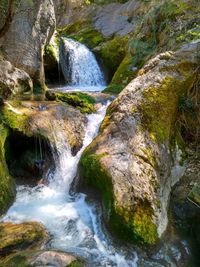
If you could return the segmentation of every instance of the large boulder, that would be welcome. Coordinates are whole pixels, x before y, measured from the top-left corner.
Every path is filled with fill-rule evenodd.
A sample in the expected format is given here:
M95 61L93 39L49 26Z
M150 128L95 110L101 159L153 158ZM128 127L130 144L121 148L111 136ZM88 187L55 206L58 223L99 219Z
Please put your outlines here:
M52 0L46 0L42 1L34 0L32 1L20 1L19 5L16 8L14 16L10 25L6 32L0 40L0 46L3 52L5 59L9 61L16 67L26 71L35 82L43 86L44 81L43 58L44 47L49 41L54 32L56 20L55 17L54 5Z
M1 62L0 60L0 95L6 98L12 95L29 91L32 91L33 85L32 86L32 81L29 75L24 71L14 67L10 62L2 60Z
M177 116L179 98L192 88L196 77L198 60L197 53L198 42L184 46L180 51L163 53L150 60L140 72L137 78L131 82L111 105L101 127L101 132L83 154L81 160L81 165L84 177L84 184L96 187L102 193L105 218L111 228L120 235L140 244L154 244L165 230L168 222L167 215L168 201L172 186L177 182L184 169L179 165L180 157L180 152L177 147L176 140L175 124Z

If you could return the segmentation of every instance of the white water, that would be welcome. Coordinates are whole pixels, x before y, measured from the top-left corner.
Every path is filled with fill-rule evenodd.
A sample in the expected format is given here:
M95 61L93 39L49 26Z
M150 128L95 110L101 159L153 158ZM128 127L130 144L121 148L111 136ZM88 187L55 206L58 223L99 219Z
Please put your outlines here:
M88 121L83 146L76 156L72 156L69 148L60 133L56 131L56 126L54 133L57 153L55 157L57 166L55 172L50 175L49 180L49 185L41 185L34 188L26 186L19 186L17 189L17 195L16 200L3 219L5 221L19 222L30 221L38 221L44 224L51 237L52 237L48 245L51 249L57 249L73 253L86 259L91 267L110 266L126 267L130 266L135 267L137 260L137 256L133 251L132 259L126 260L124 254L114 247L111 242L104 234L101 229L100 216L97 215L98 210L95 205L89 204L85 201L86 196L80 193L75 196L69 195L70 186L76 174L79 160L84 149L93 139L97 135L100 124L105 115L107 105L105 105L95 114L88 115Z
M95 57L91 51L84 45L80 43L70 39L66 38L62 38L63 44L62 48L60 52L61 55L60 60L61 67L65 78L68 83L68 86L74 89L83 88L87 88L87 92L91 88L95 88L99 91L101 88L105 88L106 84L103 75Z

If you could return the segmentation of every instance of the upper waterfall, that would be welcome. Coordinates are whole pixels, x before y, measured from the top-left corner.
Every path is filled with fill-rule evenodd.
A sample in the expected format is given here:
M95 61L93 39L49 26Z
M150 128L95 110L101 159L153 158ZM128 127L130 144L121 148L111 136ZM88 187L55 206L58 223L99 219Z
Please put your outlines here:
M80 86L84 87L89 86L102 86L106 85L103 74L93 53L84 45L76 41L72 40L68 38L62 38L62 41L60 49L60 63L63 74L69 86Z

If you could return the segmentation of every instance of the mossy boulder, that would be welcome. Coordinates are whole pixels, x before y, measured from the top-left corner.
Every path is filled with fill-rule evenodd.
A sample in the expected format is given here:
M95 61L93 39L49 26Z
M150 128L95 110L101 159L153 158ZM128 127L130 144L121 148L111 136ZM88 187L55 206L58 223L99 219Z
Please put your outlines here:
M96 110L94 106L95 102L95 99L91 96L85 93L79 92L65 93L59 92L55 92L47 91L46 94L46 98L50 100L54 100L59 101L66 103L71 106L78 109L82 113L92 113L96 112Z
M44 228L41 224L34 222L28 222L19 224L7 223L1 223L0 226L0 257L2 257L17 251L29 249L27 248L36 248L41 246L47 239L47 234Z
M15 195L15 185L13 180L9 173L7 166L5 157L6 147L6 141L9 134L9 131L7 127L0 121L0 186L1 190L0 199L0 215L2 215L8 208L12 203L14 199Z
M175 52L168 52L161 54L149 61L139 73L138 77L130 83L109 107L99 135L85 151L81 159L81 165L85 179L83 180L85 184L90 185L98 189L102 194L104 201L105 220L116 233L120 233L119 227L124 230L121 235L133 241L143 245L154 245L167 227L167 213L168 201L172 186L176 183L184 170L180 165L180 153L176 145L176 123L179 97L185 95L193 86L197 78L197 68L198 62L196 53L197 43L192 43Z
M35 137L47 140L52 144L50 145L55 145L56 139L55 141L54 131L56 130L62 132L65 138L65 142L70 145L73 153L77 152L80 148L84 137L86 120L84 115L77 109L69 105L67 105L61 101L57 102L43 101L14 101L14 100L6 103L1 109L0 117L8 127L15 131L17 131L29 137ZM85 106L81 106L82 110L89 112L89 109L93 108L93 105L86 102L89 105ZM90 99L89 95L87 99Z

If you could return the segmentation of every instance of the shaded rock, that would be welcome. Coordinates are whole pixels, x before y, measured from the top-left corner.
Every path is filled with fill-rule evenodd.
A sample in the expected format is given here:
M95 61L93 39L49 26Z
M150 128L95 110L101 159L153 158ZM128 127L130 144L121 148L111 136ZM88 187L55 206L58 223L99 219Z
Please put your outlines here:
M26 92L31 91L33 87L31 77L24 71L14 67L10 62L1 60L3 61L0 61L0 95L4 97L4 98L8 98L9 96L14 95L20 93L20 94Z
M200 209L197 205L192 196L193 189L200 183L200 178L199 174L200 166L199 150L197 150L196 144L194 143L187 146L187 155L186 170L183 176L173 189L171 197L170 209L171 213L171 217L175 227L182 239L186 239L190 243L190 248L193 258L193 266L199 266L200 263L199 256L200 234L199 236L200 214Z
M43 58L44 47L48 42L53 34L55 27L55 17L54 6L52 0L48 0L42 1L35 0L31 1L21 1L16 10L11 24L9 28L5 34L0 40L0 46L3 52L5 59L9 61L16 67L22 69L27 72L34 81L34 82L43 86L44 81Z
M159 55L148 62L144 68L140 71L139 76L130 83L108 109L107 115L102 124L100 134L85 151L81 159L81 164L84 174L84 183L97 188L101 191L104 205L105 217L111 228L117 232L121 237L125 237L133 241L144 244L154 244L166 229L167 223L167 217L168 199L172 187L179 179L185 169L179 165L180 157L180 153L176 147L175 134L175 126L179 97L191 89L196 78L197 54L196 56L197 43L192 43L175 52L167 52Z
M1 223L0 226L0 257L20 250L24 250L28 248L36 248L41 246L41 244L45 242L47 238L47 234L44 228L41 224L34 222L28 222L19 224L7 223Z

